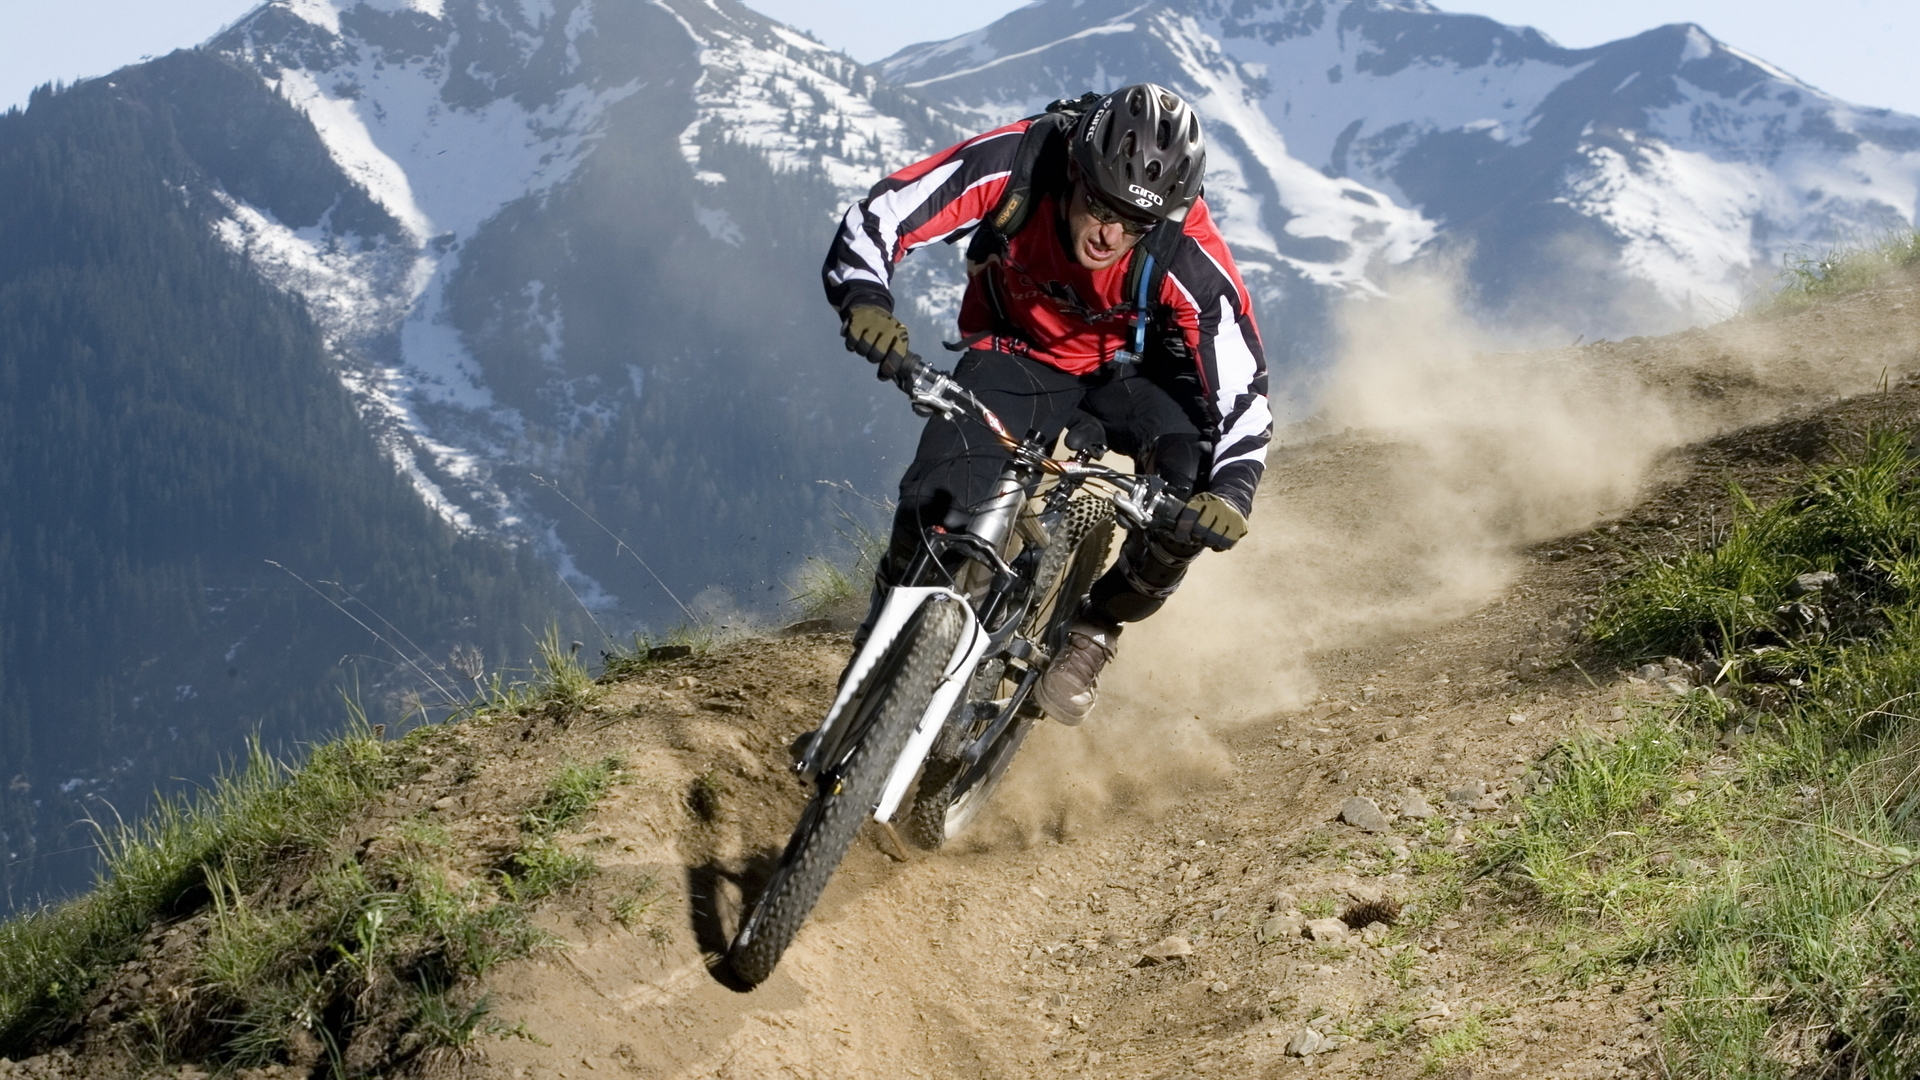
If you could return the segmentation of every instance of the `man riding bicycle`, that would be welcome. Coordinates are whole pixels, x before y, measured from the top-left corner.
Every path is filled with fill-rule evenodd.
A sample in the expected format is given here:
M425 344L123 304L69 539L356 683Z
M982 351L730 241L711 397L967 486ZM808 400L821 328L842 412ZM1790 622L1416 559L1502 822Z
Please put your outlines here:
M894 316L890 283L897 260L928 243L972 237L959 324L964 354L953 376L1018 433L1035 432L1049 445L1064 430L1075 448L1105 441L1187 503L1178 525L1163 535L1129 532L1117 563L1100 578L1035 693L1048 715L1075 725L1093 708L1098 674L1112 658L1123 623L1143 620L1163 606L1203 547L1225 550L1243 537L1272 431L1264 357L1247 290L1201 196L1205 150L1198 117L1180 97L1154 84L1136 84L982 134L886 177L846 213L823 270L828 297L840 314L847 347L879 365L879 377L890 380L909 351L907 330ZM930 418L903 479L890 544L876 574L875 601L900 581L929 528L961 529L992 492L1009 453L978 421Z

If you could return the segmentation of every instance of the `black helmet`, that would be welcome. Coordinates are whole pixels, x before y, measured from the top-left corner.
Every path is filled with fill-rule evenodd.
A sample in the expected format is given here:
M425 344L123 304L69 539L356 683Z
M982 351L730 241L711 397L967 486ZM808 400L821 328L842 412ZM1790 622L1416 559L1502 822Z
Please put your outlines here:
M1196 112L1176 94L1156 84L1144 83L1124 87L1094 102L1072 133L1072 159L1080 172L1096 190L1117 206L1136 208L1156 219L1181 221L1201 191L1206 151Z

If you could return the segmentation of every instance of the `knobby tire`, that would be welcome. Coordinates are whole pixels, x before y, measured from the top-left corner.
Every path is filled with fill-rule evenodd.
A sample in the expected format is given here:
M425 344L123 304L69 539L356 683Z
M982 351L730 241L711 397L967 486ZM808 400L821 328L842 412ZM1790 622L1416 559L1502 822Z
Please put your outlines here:
M1114 529L1113 506L1105 499L1087 495L1071 503L1055 537L1035 571L1034 592L1039 598L1020 634L1055 651L1065 642L1065 631L1105 565ZM1022 718L1015 721L982 760L970 769L955 757L928 759L904 825L909 839L922 849L935 850L965 830L982 810L1031 727L1032 719ZM970 709L974 694L961 707Z
M934 600L896 642L893 655L876 666L876 673L894 672L891 679L867 692L881 695L866 733L838 768L824 772L775 870L729 950L728 963L739 978L755 986L769 977L877 804L887 778L913 730L925 712L957 648L965 622L956 604Z

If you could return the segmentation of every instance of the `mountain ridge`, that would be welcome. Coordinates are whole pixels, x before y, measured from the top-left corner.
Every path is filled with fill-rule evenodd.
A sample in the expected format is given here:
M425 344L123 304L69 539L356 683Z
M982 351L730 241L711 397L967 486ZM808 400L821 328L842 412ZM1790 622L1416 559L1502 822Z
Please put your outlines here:
M1291 155L1416 215L1441 251L1462 259L1480 302L1490 315L1525 325L1525 307L1569 296L1567 329L1614 336L1731 313L1794 251L1912 223L1920 166L1920 119L1848 105L1684 23L1585 49L1565 49L1535 30L1393 0L1178 0L1080 5L1048 0L950 42L911 47L880 63L888 75L983 123L1029 110L1058 82L1119 69L1193 94L1212 131L1232 129L1226 152L1237 159L1269 129ZM1288 233L1354 246L1358 230L1273 219L1263 206L1267 234L1230 237L1238 245L1280 251L1277 239ZM1226 177L1225 203L1258 202ZM1613 312L1592 318L1596 299Z

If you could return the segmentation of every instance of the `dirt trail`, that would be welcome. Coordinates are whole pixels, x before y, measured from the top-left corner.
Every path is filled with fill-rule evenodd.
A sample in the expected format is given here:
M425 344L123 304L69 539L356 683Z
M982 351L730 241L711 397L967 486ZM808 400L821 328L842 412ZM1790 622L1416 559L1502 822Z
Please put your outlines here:
M728 989L707 970L756 868L783 842L801 795L783 770L785 744L822 710L846 644L833 636L748 645L656 668L610 692L604 721L544 737L548 758L627 750L640 777L602 809L589 842L611 874L551 922L572 947L493 978L500 1011L544 1040L492 1042L470 1071L488 1077L954 1077L1420 1075L1425 1039L1492 1005L1497 1052L1462 1059L1475 1076L1599 1076L1649 1073L1655 990L1645 985L1573 989L1545 959L1538 926L1469 889L1466 907L1386 947L1306 941L1289 916L1329 915L1371 896L1421 903L1449 874L1420 873L1422 849L1460 852L1458 825L1503 814L1515 780L1574 727L1616 727L1620 697L1648 689L1568 662L1584 606L1632 548L1674 543L1724 520L1722 485L1730 473L1756 483L1819 451L1847 424L1913 412L1912 390L1833 404L1920 367L1920 297L1905 283L1784 318L1581 350L1558 361L1585 373L1552 381L1558 409L1663 408L1667 433L1692 438L1783 415L1789 420L1663 458L1658 440L1636 447L1631 469L1540 496L1510 463L1436 469L1450 443L1417 430L1344 430L1308 439L1275 454L1250 551L1209 559L1168 613L1130 634L1100 712L1082 729L1045 728L1027 747L992 819L959 851L894 860L870 828L772 980L751 994ZM1391 814L1413 789L1439 812L1372 835L1334 820L1344 798L1368 795ZM661 885L643 928L624 929L609 915L617 881L643 876ZM1310 1057L1291 1054L1307 1027L1346 1039ZM1177 934L1192 951L1164 963L1144 956Z

